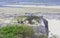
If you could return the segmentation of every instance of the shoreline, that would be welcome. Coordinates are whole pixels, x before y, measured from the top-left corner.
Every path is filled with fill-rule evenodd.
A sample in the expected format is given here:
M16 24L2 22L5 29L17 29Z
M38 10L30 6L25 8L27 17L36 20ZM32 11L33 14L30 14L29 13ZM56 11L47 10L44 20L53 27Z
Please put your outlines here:
M11 8L9 7L16 8L27 7L34 7L39 8L37 7L42 8L49 8L60 9L60 6L52 6L40 5L2 5L1 7L0 5L0 9L2 7L6 8L5 7Z

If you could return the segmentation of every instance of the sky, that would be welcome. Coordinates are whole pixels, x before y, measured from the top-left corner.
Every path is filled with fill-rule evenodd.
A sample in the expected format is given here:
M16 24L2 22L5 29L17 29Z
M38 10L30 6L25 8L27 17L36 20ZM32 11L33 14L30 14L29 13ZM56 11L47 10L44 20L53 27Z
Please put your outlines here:
M7 1L15 1L26 2L60 2L60 0L0 0L0 2Z
M34 3L40 3L36 5L43 5L41 4L46 5L60 5L60 0L0 0L0 5L9 4L13 4L11 3L18 4L30 4L32 5ZM29 3L26 3L27 1ZM24 1L25 3L23 3ZM31 2L32 2L33 3L31 3Z

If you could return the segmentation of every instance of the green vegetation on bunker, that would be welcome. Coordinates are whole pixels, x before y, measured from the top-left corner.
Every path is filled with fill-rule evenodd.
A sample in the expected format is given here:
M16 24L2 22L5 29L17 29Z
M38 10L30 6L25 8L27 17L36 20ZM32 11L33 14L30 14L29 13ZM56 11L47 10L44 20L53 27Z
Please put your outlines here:
M18 25L12 24L14 25L8 25L4 27L0 28L0 38L31 38L33 36L34 32L32 28L32 27L27 26L29 25L25 25L21 24L23 25L20 25L16 24Z

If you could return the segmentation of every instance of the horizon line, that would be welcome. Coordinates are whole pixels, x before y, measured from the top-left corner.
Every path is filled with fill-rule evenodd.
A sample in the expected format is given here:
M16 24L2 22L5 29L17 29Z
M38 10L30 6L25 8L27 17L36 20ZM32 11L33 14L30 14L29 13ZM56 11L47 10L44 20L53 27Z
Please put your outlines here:
M60 9L60 6L52 6L40 5L3 5L1 6L10 7L36 7L47 8L55 8Z

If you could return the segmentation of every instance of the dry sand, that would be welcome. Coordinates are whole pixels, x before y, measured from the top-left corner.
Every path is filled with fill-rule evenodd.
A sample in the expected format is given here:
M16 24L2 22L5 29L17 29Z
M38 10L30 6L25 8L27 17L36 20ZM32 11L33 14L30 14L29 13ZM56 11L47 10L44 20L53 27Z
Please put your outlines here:
M0 7L0 15L2 13L6 14L10 14L19 13L60 13L60 6L39 6L41 7L37 6L35 7L22 7L18 8L8 7Z

